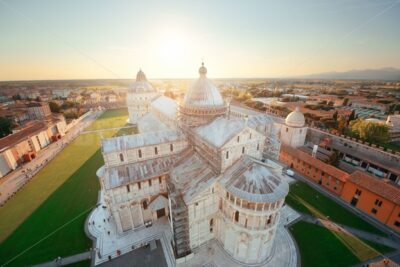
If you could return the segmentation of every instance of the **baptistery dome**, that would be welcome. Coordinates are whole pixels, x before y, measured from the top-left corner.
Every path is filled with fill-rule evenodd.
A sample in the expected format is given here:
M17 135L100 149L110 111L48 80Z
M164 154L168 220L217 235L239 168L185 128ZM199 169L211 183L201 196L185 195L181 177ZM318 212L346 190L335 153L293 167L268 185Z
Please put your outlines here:
M136 80L129 89L133 93L140 93L155 92L155 90L152 86L148 81L145 74L142 70L139 70L138 74L137 72Z
M297 106L296 108L293 112L289 113L285 120L285 124L288 126L295 127L303 127L305 124L305 118L303 114Z
M183 126L190 126L196 127L212 121L215 117L225 115L227 111L227 107L219 91L206 76L207 70L203 62L202 65L199 69L199 73L200 77L196 80L193 83L188 90L182 102L179 107L180 115L180 121Z

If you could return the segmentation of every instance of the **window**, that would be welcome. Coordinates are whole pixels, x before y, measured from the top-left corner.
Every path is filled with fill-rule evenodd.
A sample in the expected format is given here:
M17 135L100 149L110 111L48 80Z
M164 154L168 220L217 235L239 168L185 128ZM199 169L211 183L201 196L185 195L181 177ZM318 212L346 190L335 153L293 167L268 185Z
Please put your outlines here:
M239 220L239 211L236 211L234 215L234 219L237 223Z
M146 201L145 199L142 203L143 208L145 211L148 207L147 199Z
M155 146L154 151L155 155L158 155L158 148L156 147Z
M149 186L152 186L152 180L150 178L149 182Z
M198 206L198 202L197 203L196 201L195 206Z
M158 178L160 185L162 182L162 177L160 177Z
M212 218L209 223L210 231L211 234L213 232L213 228L214 222Z
M130 186L128 184L126 187L128 194L130 191Z
M142 158L142 153L140 149L138 151L138 157L141 158Z
M257 151L259 151L259 144L257 144Z
M288 132L288 127L286 127L286 132Z
M245 152L245 147L242 147L242 154L246 153Z
M252 139L252 133L250 133L249 138L250 139Z
M394 225L397 227L400 227L400 221L395 221Z
M170 144L170 151L173 152L173 148L174 150L173 145L173 144Z
M362 192L361 190L357 189L356 190L355 194L358 196L360 196Z
M226 159L230 158L229 157L229 151L226 151Z
M124 160L124 157L122 153L120 153L119 156L121 162L125 161Z
M140 191L141 187L141 182L138 182L138 188Z
M240 136L237 136L237 142L241 141L240 140Z
M371 213L376 214L377 214L377 209L373 208L372 207Z
M268 224L270 224L272 220L272 216L271 214L268 218L267 223Z
M381 207L382 203L382 201L378 199L376 199L375 204L376 206Z
M245 224L244 227L247 228L248 221L247 217L245 220Z

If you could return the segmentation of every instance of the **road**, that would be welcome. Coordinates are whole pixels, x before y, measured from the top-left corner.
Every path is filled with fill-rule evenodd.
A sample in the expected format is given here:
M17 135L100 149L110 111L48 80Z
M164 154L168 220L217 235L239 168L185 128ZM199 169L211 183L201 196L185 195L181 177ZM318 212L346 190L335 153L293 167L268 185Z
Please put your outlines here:
M25 184L61 151L72 141L102 113L101 111L96 111L84 118L70 129L61 139L56 142L52 143L45 148L39 151L36 158L18 168L4 177L0 179L0 205L2 205L9 199L16 194L18 190L22 188Z

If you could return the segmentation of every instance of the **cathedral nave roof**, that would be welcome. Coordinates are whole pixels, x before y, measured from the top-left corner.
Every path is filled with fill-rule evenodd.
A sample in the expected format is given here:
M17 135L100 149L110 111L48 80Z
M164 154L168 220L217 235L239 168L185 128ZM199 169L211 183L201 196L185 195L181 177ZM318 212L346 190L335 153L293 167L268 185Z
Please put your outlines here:
M175 167L170 171L171 182L173 182L176 188L182 192L185 203L188 203L200 193L202 192L216 181L218 177L213 171L210 165L208 165L206 161L196 152L192 152L189 156L185 156L181 161L177 163Z
M119 151L142 147L152 145L166 143L185 139L185 137L182 133L172 130L167 131L163 131L151 132L139 134L108 138L102 139L102 145L103 153L117 152Z
M224 117L218 117L213 121L209 124L198 127L194 129L194 132L203 139L207 141L216 147L221 147L245 128L245 120L236 118L232 119L228 119Z
M165 124L153 113L149 112L150 113L146 113L143 117L139 118L138 123L138 127L139 133L153 132L162 131L167 131L172 130Z
M112 167L106 169L105 182L105 188L108 189L126 185L135 182L137 182L156 177L163 175L169 172L175 163L181 158L181 153L176 155L163 157L142 161L132 164L128 164Z
M173 120L177 120L177 113L178 105L174 99L165 96L163 95L157 98L151 102L151 106L166 116Z

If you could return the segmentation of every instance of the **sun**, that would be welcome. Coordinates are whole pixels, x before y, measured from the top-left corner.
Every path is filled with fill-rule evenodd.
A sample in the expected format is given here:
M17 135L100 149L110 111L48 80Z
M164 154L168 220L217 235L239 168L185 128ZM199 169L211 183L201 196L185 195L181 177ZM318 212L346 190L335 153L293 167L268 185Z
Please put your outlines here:
M164 63L168 63L168 65L176 65L182 63L185 59L187 53L188 47L188 41L184 34L176 31L164 31L160 36L157 46L158 55L160 60Z

